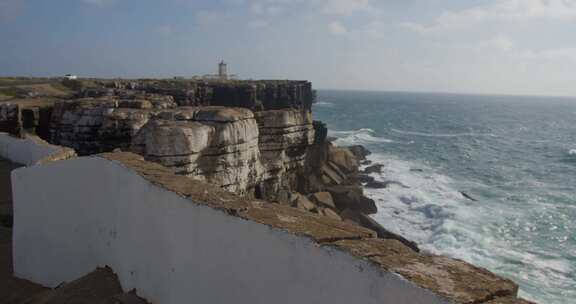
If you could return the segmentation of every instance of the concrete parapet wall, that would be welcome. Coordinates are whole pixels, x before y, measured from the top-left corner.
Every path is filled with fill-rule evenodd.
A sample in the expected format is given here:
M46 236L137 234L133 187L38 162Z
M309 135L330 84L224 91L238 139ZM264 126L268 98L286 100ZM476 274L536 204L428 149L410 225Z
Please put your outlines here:
M15 170L12 175L14 199L14 271L16 276L53 287L81 276L96 268L108 265L116 272L124 290L136 289L139 295L154 303L380 303L485 303L500 298L515 299L517 288L515 284L462 261L417 253L396 240L376 239L374 231L286 206L254 200L244 200L215 186L174 174L168 169L131 153L111 153L93 157L85 157Z
M30 135L23 138L17 138L12 136L7 133L0 133L0 157L10 160L12 162L29 166L41 163L44 163L56 160L66 159L75 156L74 150L68 148L52 145L45 142L37 137Z
M175 193L154 185L120 164L101 158L78 158L72 160L16 170L13 175L15 199L14 255L15 274L19 277L53 287L64 281L70 281L91 271L98 266L109 265L116 271L124 289L136 288L140 295L155 303L352 303L445 303L442 299L431 292L416 286L397 275L380 269L337 249L317 246L311 239L233 216L206 206L199 205ZM287 215L283 220L292 221Z

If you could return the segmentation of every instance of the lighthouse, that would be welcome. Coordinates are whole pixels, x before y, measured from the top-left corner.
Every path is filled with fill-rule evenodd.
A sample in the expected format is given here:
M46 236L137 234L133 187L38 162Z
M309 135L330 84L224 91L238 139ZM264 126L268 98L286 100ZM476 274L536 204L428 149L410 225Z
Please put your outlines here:
M219 79L224 80L228 79L227 69L227 65L223 60L219 63L218 68L218 75Z

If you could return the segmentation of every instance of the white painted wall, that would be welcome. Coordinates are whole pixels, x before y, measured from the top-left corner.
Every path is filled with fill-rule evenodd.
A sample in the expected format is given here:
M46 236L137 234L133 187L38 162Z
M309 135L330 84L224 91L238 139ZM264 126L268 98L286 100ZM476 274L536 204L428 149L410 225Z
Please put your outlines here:
M42 160L60 152L63 147L45 144L41 144L29 138L23 139L13 137L6 133L0 132L0 157L7 159L13 162L29 166L36 164Z
M331 303L379 303L445 303L440 298L411 284L395 274L384 272L368 263L337 250L320 247L304 237L298 237L270 227L227 215L222 212L199 205L150 183L120 164L96 157L84 157L42 165L18 169L13 172L14 209L14 268L16 276L53 287L64 281L71 281L100 266L109 265L118 275L125 291L135 287L140 295L157 304L188 303Z

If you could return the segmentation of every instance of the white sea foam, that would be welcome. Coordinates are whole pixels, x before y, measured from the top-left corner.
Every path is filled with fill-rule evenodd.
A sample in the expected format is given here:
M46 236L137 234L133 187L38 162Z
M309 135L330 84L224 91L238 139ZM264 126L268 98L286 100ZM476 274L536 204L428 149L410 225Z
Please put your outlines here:
M376 132L372 129L368 128L360 128L362 129L354 130L347 130L343 131L329 130L330 135L335 136L351 135L359 133L370 133L372 134Z
M576 149L570 149L568 152L569 155L571 155L575 156L576 154Z
M463 239L456 230L463 229L456 220L459 213L467 213L462 210L470 206L465 203L461 193L451 187L452 180L447 176L435 173L427 167L380 154L372 154L369 158L374 163L380 163L385 165L383 174L372 174L377 180L392 180L398 182L402 185L391 184L387 189L366 189L367 194L376 200L380 211L373 217L388 228L422 244L425 249L437 252L434 242L456 242Z
M408 131L396 129L391 129L393 132L401 134L418 136L429 137L454 137L473 136L471 137L478 136L487 136L494 137L497 135L490 133L456 133L452 134L444 133L426 133L422 132Z
M360 144L389 143L395 142L392 140L375 136L375 131L371 129L367 128L357 130L349 131L329 131L329 135L337 137L335 144L338 145L344 146Z
M334 106L334 103L323 101L318 101L320 102L315 102L314 105L317 106L325 106L330 107Z
M490 201L473 202L463 197L456 185L462 185L464 181L456 181L422 164L402 160L390 155L375 153L367 157L374 163L384 164L383 174L371 174L376 179L382 181L397 181L406 187L394 183L384 189L366 189L366 194L375 200L378 206L378 213L372 216L386 228L418 243L422 250L433 253L449 255L498 272L506 276L522 280L525 286L534 286L536 277L539 285L565 284L568 289L572 281L570 275L576 268L561 258L542 259L540 254L532 253L517 249L511 240L515 240L514 232L505 227L507 219L516 219L515 225L525 226L528 221L518 219L518 211L505 207L493 208ZM542 299L539 294L530 293L529 290L522 290L520 295L535 300Z
M383 174L371 174L377 181L396 181L383 189L365 189L365 193L377 202L378 212L372 217L388 229L418 243L420 248L427 252L451 256L491 270L507 277L512 278L521 284L520 296L543 303L562 303L562 298L576 297L572 275L576 270L576 266L562 254L554 255L554 251L534 252L531 235L535 235L538 225L535 225L528 212L521 212L512 204L503 204L502 201L483 198L482 191L490 191L504 199L509 193L502 193L477 181L455 180L422 163L404 160L395 156L378 152L378 142L399 143L376 136L375 130L366 128L352 131L329 131L330 135L339 138L334 142L338 145L364 144L374 152L367 158L374 164L384 164ZM527 206L539 206L550 211L558 208L547 208L547 202L536 196L523 203L523 209ZM542 287L552 289L561 287L565 291L562 295L542 293ZM536 181L521 181L532 188L546 188L546 184ZM473 197L480 200L475 202L464 197L460 191L465 190ZM451 134L451 136L469 136L464 134ZM576 155L576 151L571 151L570 155ZM554 225L561 225L555 221Z

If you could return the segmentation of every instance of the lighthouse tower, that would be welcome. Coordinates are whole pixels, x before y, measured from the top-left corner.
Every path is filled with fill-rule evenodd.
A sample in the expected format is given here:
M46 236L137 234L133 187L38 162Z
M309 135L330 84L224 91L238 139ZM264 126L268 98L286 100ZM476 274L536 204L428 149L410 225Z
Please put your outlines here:
M224 80L228 79L227 68L227 64L223 61L221 61L218 66L218 75L219 79Z

